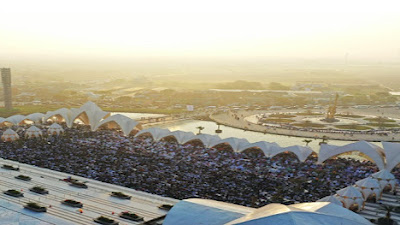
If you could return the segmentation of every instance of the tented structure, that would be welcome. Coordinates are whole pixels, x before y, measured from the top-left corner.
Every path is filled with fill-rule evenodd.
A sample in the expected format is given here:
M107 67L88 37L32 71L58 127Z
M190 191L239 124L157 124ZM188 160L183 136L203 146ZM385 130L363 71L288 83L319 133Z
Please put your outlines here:
M122 131L125 136L128 136L139 124L139 123L132 119L126 116L120 114L116 114L109 117L108 117L100 122L95 129L96 131L99 127L106 126L110 129L114 129L119 127Z
M221 140L218 142L213 146L211 147L215 147L217 145L222 144L226 144L230 146L233 150L233 151L237 152L245 146L249 144L251 144L246 140L248 139L241 138L229 137L231 138L226 138Z
M257 148L261 150L265 155L266 157L270 157L280 150L281 148L276 142L272 143L264 141L258 141L260 142L251 143L245 146L243 146L240 150L239 148L239 152L242 152L248 149L253 148Z
M310 147L306 146L294 145L295 146L291 146L283 148L280 149L270 156L271 157L273 157L281 153L287 152L291 152L295 154L299 160L300 162L304 162L313 152L313 151Z
M36 126L32 126L28 128L25 132L25 137L32 138L37 138L42 137L42 131L38 128Z
M355 187L359 189L359 190L363 195L364 199L366 200L369 198L375 198L375 200L379 200L381 197L382 190L378 181L377 180L370 177L357 181L355 184Z
M338 205L343 206L343 204L336 196L332 195L330 196L328 196L321 199L317 200L317 202L328 202L333 203Z
M400 164L400 143L384 142L382 142L383 147L384 149L386 160L386 170L390 171L389 172L399 164Z
M45 116L44 117L44 121L46 121L50 119L54 122L65 122L67 126L67 127L71 128L73 123L73 113L70 109L64 108L63 108L56 110L47 112Z
M189 224L194 225L259 225L263 224L280 225L330 225L334 224L349 225L372 225L369 221L357 214L336 204L327 202L316 202L295 204L291 205L275 204L270 204L257 209L212 200L198 199L187 199L179 202L169 211L163 223L165 225L185 225Z
M45 116L43 113L32 113L25 117L24 121L28 120L33 122L34 123L38 124L39 122L40 124Z
M135 136L135 137L139 137L139 136L147 134L152 136L153 140L153 141L157 142L161 140L167 134L171 133L171 131L167 129L156 128L152 127L152 128L145 129L138 132Z
M356 188L352 186L351 186L344 188L336 192L336 197L342 202L344 207L350 209L355 209L358 211L359 211L363 208L364 204L364 198L361 192Z
M382 170L380 171L375 173L371 175L372 178L377 180L379 182L380 186L382 189L383 190L388 187L389 187L392 192L396 187L397 183L397 182L394 175L392 174L387 170Z
M59 124L55 123L53 123L50 127L49 125L48 131L47 131L49 135L59 135L64 132L64 130Z
M72 122L76 120L77 119L81 120L85 125L89 125L90 126L92 131L96 131L95 130L102 119L105 119L110 116L110 113L102 110L94 103L90 101L81 106L79 109L71 109L73 113Z
M5 118L2 122L3 125L10 126L17 125L21 123L25 118L25 116L21 115L15 115L11 116L7 118Z
M193 132L175 131L168 133L164 134L164 135L161 139L169 136L173 136L177 141L179 144L183 144L185 143L192 138L196 136Z
M360 151L363 156L371 161L375 162L379 169L385 169L384 154L383 149L371 143L364 141L359 141L357 142L348 144L340 147L338 146L334 146L326 144L322 144L320 148L318 159L318 163L322 163L328 159L342 154L351 152L356 151Z
M197 140L203 143L204 147L209 148L210 148L217 144L221 139L218 135L202 134L198 134L200 135L196 135L186 140L186 142L184 144L188 142Z
M4 131L1 137L1 140L5 142L9 142L14 141L19 139L19 136L14 130L10 129L6 129L8 130Z

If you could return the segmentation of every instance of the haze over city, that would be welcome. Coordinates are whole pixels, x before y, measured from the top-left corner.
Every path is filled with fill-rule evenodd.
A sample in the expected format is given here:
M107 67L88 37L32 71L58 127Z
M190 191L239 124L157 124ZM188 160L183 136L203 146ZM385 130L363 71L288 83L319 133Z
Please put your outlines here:
M400 225L400 41L400 2L360 0L344 1L307 0L297 1L174 0L166 1L23 0L3 2L0 8L0 224L83 225L93 224L114 225L261 225Z

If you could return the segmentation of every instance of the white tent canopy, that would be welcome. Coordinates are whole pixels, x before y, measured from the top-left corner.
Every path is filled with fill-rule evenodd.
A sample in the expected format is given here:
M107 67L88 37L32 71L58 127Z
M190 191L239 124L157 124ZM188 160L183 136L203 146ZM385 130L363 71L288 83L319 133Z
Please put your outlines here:
M188 139L187 139L185 143L192 141L198 140L199 141L203 143L204 147L209 148L210 148L218 143L221 139L218 135L202 134L198 134L200 135L196 135Z
M50 127L49 125L48 132L47 130L48 134L53 135L59 135L64 132L64 130L59 124L55 123L53 123Z
M336 204L327 202L316 202L295 204L287 206L280 204L270 204L257 209L212 200L198 199L187 199L179 202L169 211L163 223L165 225L205 225L222 225L220 224L231 225L235 224L246 225L276 224L283 225L330 225L334 224L349 225L371 225L370 222L361 216Z
M250 144L247 140L248 139L241 138L229 137L231 138L226 138L219 141L211 147L215 147L216 145L223 144L228 144L233 150L233 151L237 152L242 148L247 145Z
M152 127L152 128L145 129L138 132L135 136L136 137L146 134L147 134L151 135L154 141L157 142L161 140L167 134L171 133L171 131L167 129L164 129Z
M79 119L86 125L90 126L92 131L94 131L98 126L98 125L102 119L105 119L110 116L110 113L106 112L102 110L94 103L90 101L81 106L78 110L73 110L73 117L72 121L76 121L74 120Z
M26 116L24 120L29 120L35 123L41 123L43 118L46 116L42 113L31 113L33 114L28 114L30 115Z
M279 151L281 148L278 144L274 142L272 143L264 141L258 141L260 142L251 143L242 147L243 148L239 149L239 152L242 152L248 149L253 148L258 148L264 153L266 157L271 157L271 155L275 155L275 152Z
M394 190L397 184L397 182L394 175L392 174L387 170L382 170L380 171L375 173L371 175L372 178L377 180L379 183L381 188L383 189L388 186L390 186L392 192Z
M103 126L107 126L109 128L114 128L118 127L121 129L125 136L128 136L135 128L135 127L139 125L139 123L132 119L126 116L120 114L116 114L109 117L108 117L100 122L95 129L96 131L99 127Z
M400 164L400 143L384 142L382 142L386 158L386 168L389 172L399 164Z
M187 142L187 140L189 140L195 136L197 136L192 132L187 132L181 131L177 130L179 131L174 131L169 134L168 134L164 137L170 136L174 136L177 141L179 144L183 144Z
M336 196L332 195L331 196L327 196L321 199L317 200L317 202L328 202L333 203L338 205L343 206L343 204Z
M272 154L271 155L270 157L273 157L281 153L286 152L291 152L295 154L299 160L299 161L304 162L313 152L311 148L307 146L293 145L295 146L291 146L279 149Z
M44 117L45 122L46 121L50 119L54 120L52 121L55 122L65 122L67 126L68 127L72 127L73 120L72 117L72 113L70 109L64 108L60 108L60 109L53 111L48 111ZM54 118L56 119L53 119Z
M14 115L9 117L5 119L4 119L2 123L5 123L7 125L11 124L12 125L17 125L22 122L25 118L25 116L21 115Z
M19 136L14 130L10 129L6 129L8 130L4 131L1 137L2 140L6 142L18 140L19 138Z
M382 190L378 181L377 180L370 177L363 179L356 182L355 185L363 195L363 196L366 201L369 197L374 195L375 193L375 198L376 200L380 199L382 191Z
M38 128L36 126L32 126L28 128L25 133L25 137L33 138L37 138L42 136L42 131Z
M359 142L352 143L339 147L326 144L322 144L320 148L318 159L318 163L322 163L328 159L339 155L345 153L354 151L358 151L362 153L374 162L375 162L379 169L384 169L385 165L384 158L384 153L382 148L371 143L364 141L357 141Z
M358 211L361 210L364 204L364 198L361 192L356 188L352 186L351 186L344 188L336 192L337 198L343 203L344 207L349 208L350 208L355 204L357 204L358 210Z

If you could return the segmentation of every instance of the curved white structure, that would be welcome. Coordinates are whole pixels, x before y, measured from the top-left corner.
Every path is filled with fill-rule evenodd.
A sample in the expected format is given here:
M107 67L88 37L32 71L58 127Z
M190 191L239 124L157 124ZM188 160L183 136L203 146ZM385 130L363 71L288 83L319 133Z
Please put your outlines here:
M169 137L167 136L172 136L176 139L179 144L183 144L187 142L187 140L189 140L195 136L197 136L192 132L176 131L172 131L174 132L167 133L161 138Z
M32 113L25 117L24 121L27 120L32 121L34 123L42 123L42 121L45 116L45 114L41 113Z
M388 185L391 189L392 192L396 187L397 183L397 181L394 175L392 174L387 170L382 170L380 171L375 173L371 175L372 178L377 180L379 183L382 190L386 188Z
M106 126L110 129L113 129L118 127L121 129L125 136L129 136L129 135L139 124L139 123L132 119L126 116L119 114L115 114L115 115L108 117L100 122L95 128L94 130L96 130L100 127L102 126Z
M25 137L32 138L38 138L43 136L41 135L43 135L41 130L35 126L32 126L28 128L25 132Z
M21 115L15 115L11 116L7 118L6 118L1 122L5 125L8 126L17 125L21 123L25 118L25 116Z
M375 195L375 199L378 200L382 197L381 196L382 190L378 181L377 180L370 177L357 181L355 184L355 187L359 189L359 190L363 195L364 199L366 200L370 197Z
M19 136L14 130L10 129L6 129L8 130L4 131L1 137L1 140L5 141L3 142L8 142L18 140L19 138Z
M148 134L152 136L153 140L153 141L157 142L161 140L161 139L165 137L165 135L171 133L171 131L167 129L156 128L152 127L152 128L145 129L138 132L135 136L136 137L137 137L141 135Z
M356 188L352 186L350 186L345 188L344 188L336 192L336 197L342 202L344 207L346 208L350 208L354 206L356 203L357 207L358 212L359 211L363 208L364 204L364 198L361 192Z
M55 123L54 123L50 126L49 127L47 131L49 135L59 135L64 132L64 130L59 124Z
M212 225L222 224L227 225L259 225L263 224L280 225L330 225L334 224L349 225L372 225L370 222L361 216L336 204L327 202L315 202L286 205L273 203L257 209L213 200L199 199L187 199L176 203L172 209L168 213L163 223L165 225Z
M65 122L68 128L72 127L73 122L72 115L73 117L72 112L70 109L64 108L60 108L60 109L53 111L48 111L44 117L44 121L46 121L50 119L54 122Z
M218 135L202 134L198 134L200 135L196 135L190 138L184 142L184 144L189 142L197 140L203 143L204 147L209 148L210 148L218 143L221 139Z
M322 144L320 148L318 159L318 163L322 163L326 160L330 158L335 157L341 154L354 151L358 151L362 153L367 158L371 161L375 162L379 169L385 169L384 153L382 148L371 143L364 141L359 141L354 143L349 144L339 147L326 144Z
M213 147L220 144L226 144L230 146L233 150L233 151L237 152L242 148L247 145L250 144L247 140L248 139L240 138L231 137L229 138L222 139L212 146Z
M336 204L340 206L343 206L343 204L336 196L332 195L330 196L328 196L321 199L317 200L317 202L328 202Z
M81 120L85 125L89 125L90 126L92 131L96 131L95 130L102 119L105 119L110 116L110 113L102 110L94 103L90 101L89 101L79 108L80 109L74 110L71 109L72 113L73 111L72 122L76 120L77 119Z
M294 145L295 146L291 146L283 148L282 148L274 152L270 157L273 157L281 153L287 152L291 152L295 154L299 160L299 161L304 162L313 152L313 151L310 147L306 146Z
M384 149L386 160L386 170L390 171L389 172L399 164L400 164L400 143L384 142L382 142L383 147Z
M257 148L261 150L265 155L267 157L272 157L270 156L275 155L275 152L278 152L281 148L278 144L274 142L272 143L264 141L258 141L260 142L251 143L242 147L243 148L239 149L239 152L242 152L248 149L253 148Z

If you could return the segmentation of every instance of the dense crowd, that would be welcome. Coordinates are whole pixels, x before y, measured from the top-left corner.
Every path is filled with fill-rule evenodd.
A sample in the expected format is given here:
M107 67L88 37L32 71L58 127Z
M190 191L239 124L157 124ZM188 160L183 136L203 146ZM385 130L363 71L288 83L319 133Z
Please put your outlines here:
M260 152L251 149L241 153L235 153L226 146L219 145L211 149L205 148L195 141L185 145L179 145L174 140L165 139L159 142L153 142L151 137L126 137L117 132L109 130L90 131L87 127L80 126L72 129L65 128L65 133L60 136L50 136L39 139L23 139L13 142L0 143L0 157L55 170L132 188L138 190L179 199L196 197L219 200L247 206L259 207L272 202L288 203L314 201L326 196L333 194L338 190L351 185L377 171L377 167L372 162L341 158L329 160L323 165L316 164L316 158L310 158L304 162L299 162L293 154L284 153L272 158L267 158ZM24 132L21 128L18 132L22 137ZM395 171L396 176L400 174Z

